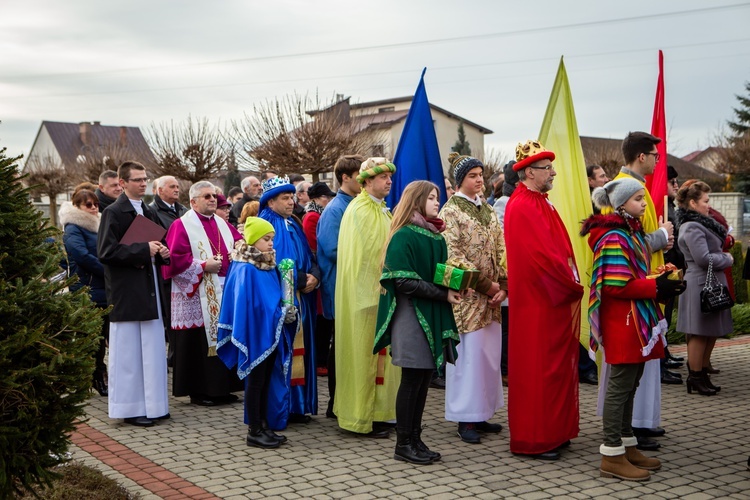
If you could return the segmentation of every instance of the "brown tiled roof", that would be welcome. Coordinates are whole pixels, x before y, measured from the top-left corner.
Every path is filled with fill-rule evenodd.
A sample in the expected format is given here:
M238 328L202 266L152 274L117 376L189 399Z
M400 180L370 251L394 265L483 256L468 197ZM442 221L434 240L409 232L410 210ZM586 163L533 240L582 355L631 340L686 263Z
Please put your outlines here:
M123 148L125 153L132 155L132 160L137 161L148 167L156 166L156 160L139 127L104 126L95 122L90 125L90 143L95 147L106 148L120 144L121 128L126 134L126 140ZM81 138L80 127L79 123L71 123L47 121L43 121L39 130L46 128L55 147L65 165L75 165L78 155L85 154L86 149Z
M619 165L624 165L624 158L621 150L622 140L581 136L580 138L585 160L587 165L599 162L600 155L604 154L609 158L615 159ZM674 167L678 174L680 180L695 179L699 179L705 181L713 186L723 185L725 181L723 176L678 157L668 154L668 164Z

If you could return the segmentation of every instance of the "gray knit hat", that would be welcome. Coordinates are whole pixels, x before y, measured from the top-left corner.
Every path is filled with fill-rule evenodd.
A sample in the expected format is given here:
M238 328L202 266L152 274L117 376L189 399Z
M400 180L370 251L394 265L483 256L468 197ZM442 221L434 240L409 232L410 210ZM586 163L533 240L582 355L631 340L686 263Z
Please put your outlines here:
M592 193L592 199L595 205L599 208L611 207L616 209L625 204L631 196L640 190L644 190L644 186L636 179L629 177L614 180L609 182L602 187L596 188Z

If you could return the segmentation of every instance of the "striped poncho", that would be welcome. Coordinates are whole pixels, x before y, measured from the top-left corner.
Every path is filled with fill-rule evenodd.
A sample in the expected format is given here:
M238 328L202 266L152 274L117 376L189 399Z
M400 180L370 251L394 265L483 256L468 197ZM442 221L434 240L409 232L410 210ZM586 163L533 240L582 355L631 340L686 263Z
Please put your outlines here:
M638 221L634 219L629 224L618 215L593 216L610 223L617 218L621 224L608 230L593 246L594 255L588 309L590 325L590 347L593 354L602 343L600 312L603 286L625 287L631 279L646 279L650 268L650 253ZM653 299L633 299L631 303L631 318L635 323L643 357L648 356L659 339L666 331L667 325L661 310Z

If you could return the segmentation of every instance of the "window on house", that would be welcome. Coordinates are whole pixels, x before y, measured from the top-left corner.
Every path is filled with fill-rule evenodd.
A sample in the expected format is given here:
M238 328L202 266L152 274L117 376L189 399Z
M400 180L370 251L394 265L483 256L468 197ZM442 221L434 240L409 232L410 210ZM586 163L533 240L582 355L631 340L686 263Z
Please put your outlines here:
M390 112L395 111L395 106L391 106L387 107L383 107L378 109L378 112L381 113Z

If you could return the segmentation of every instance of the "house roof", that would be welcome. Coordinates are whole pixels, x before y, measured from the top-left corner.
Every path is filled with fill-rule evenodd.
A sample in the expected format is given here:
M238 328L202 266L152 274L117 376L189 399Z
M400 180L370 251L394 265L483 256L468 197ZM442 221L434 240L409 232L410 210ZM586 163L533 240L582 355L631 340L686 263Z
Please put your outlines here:
M686 161L693 162L697 160L703 156L713 153L717 153L722 152L723 148L712 146L702 150L697 150L692 152L687 155L681 158Z
M622 141L623 140L582 136L580 138L585 159L587 164L594 163L599 153L606 151L607 156L614 158L618 161L621 166L625 164L621 149ZM716 184L723 184L725 180L723 176L684 159L668 154L667 157L668 164L674 167L678 174L679 178L685 180L693 178L699 179Z
M139 127L123 126L107 126L94 122L89 126L90 142L92 148L96 147L105 149L109 147L122 147L125 154L132 155L132 159L150 167L156 165L156 160ZM74 166L79 155L85 154L87 149L82 141L80 124L63 122L43 121L34 143L35 144L42 129L46 128L54 145L64 164ZM125 136L125 142L121 145L121 139L123 132Z
M370 107L376 107L405 102L410 102L413 100L413 96L404 96L402 97L352 104L351 109L360 109ZM430 103L431 108L444 114L449 117L457 119L465 124L470 125L477 129L484 134L492 134L493 131L476 123L466 119L445 109Z

